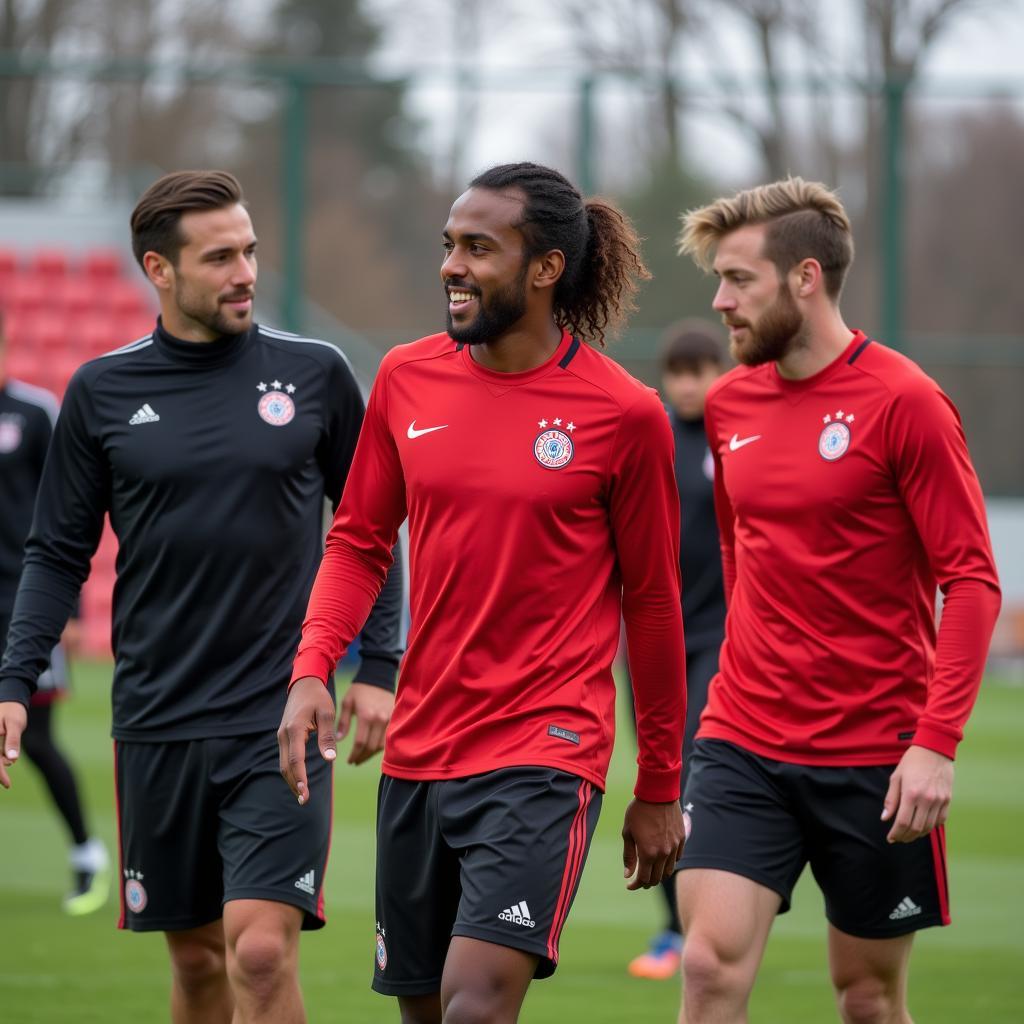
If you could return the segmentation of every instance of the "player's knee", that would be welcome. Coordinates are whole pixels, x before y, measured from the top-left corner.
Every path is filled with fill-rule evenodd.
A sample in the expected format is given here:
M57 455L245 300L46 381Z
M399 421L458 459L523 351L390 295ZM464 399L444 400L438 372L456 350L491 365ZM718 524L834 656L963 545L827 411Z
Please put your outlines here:
M697 934L687 934L683 949L681 966L684 988L688 997L700 1001L729 989L731 973L728 963L721 953L711 941Z
M213 944L198 941L174 943L171 953L171 962L175 981L179 988L186 993L199 992L224 978L225 970L225 957L223 949Z
M515 1020L515 1011L510 1015L505 1007L499 991L485 991L462 989L453 993L444 1007L443 1024L491 1024L508 1020Z
M245 930L237 937L232 950L232 981L254 992L273 990L287 972L292 961L290 944L287 937L270 929L263 931L250 928Z
M866 977L850 981L837 989L837 998L841 1016L844 1024L890 1024L903 1020L895 995L881 979Z

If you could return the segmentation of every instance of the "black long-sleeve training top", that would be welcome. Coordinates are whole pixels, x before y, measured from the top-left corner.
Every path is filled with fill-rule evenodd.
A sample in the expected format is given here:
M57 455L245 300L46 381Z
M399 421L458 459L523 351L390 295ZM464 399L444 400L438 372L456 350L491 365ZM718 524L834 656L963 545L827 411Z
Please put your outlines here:
M27 702L89 569L107 511L119 543L113 610L113 736L121 740L157 741L244 734L278 726L311 584L322 552L323 498L338 505L358 436L365 404L348 363L335 346L254 324L247 333L200 344L171 337L159 322L153 334L81 366L71 378L47 457L0 677L0 699ZM397 558L361 637L362 662L357 679L392 689L400 655L401 560Z

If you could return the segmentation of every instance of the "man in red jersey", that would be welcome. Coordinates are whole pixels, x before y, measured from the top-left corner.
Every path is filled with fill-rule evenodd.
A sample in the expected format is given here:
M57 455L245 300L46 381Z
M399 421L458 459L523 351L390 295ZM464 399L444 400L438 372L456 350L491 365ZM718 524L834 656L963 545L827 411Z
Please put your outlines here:
M392 350L381 364L345 493L314 588L279 736L282 772L302 803L309 800L303 750L306 735L316 730L324 757L334 757L333 707L322 682L356 632L381 585L399 525L409 519L412 627L386 743L378 805L376 991L398 996L403 1022L514 1022L531 980L554 973L561 931L576 891L598 813L614 732L613 660L624 615L638 724L639 766L634 799L625 812L623 860L629 889L655 887L674 866L684 838L678 793L685 696L678 548L679 503L673 474L673 435L658 396L581 339L599 342L629 308L642 267L635 233L620 212L602 200L587 200L557 171L527 163L496 167L478 176L453 206L443 236L442 282L448 296L448 331Z
M953 757L976 696L1000 599L982 497L956 409L938 386L908 359L844 325L837 301L854 252L849 221L836 195L823 186L794 178L738 193L686 214L679 248L720 279L713 305L729 328L732 353L741 364L711 387L706 410L728 606L726 637L691 761L684 799L689 834L676 885L686 940L682 1020L690 1024L746 1022L748 999L775 915L788 909L794 883L808 861L825 897L831 976L844 1022L907 1022L907 974L913 934L919 928L949 923L943 828L953 785ZM935 631L936 588L944 594L941 624Z

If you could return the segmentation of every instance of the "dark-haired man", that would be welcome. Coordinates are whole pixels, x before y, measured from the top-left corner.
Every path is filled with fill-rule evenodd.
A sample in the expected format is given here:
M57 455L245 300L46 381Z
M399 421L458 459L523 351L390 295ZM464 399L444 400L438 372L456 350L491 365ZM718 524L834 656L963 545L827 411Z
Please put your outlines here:
M825 897L830 967L840 1013L846 1024L908 1023L907 983L913 935L920 928L949 923L944 829L953 783L953 759L978 690L1000 597L981 493L956 410L937 385L909 360L845 325L838 305L854 251L850 222L837 196L823 185L792 178L740 192L685 215L680 247L720 279L713 304L729 328L732 353L741 364L711 387L706 408L728 608L725 640L689 767L686 792L689 834L677 881L683 930L683 1019L689 1024L741 1024L774 917L787 910L795 882L808 862ZM936 588L945 595L940 625L935 629Z
M16 757L28 699L44 659L68 616L108 513L119 542L113 625L113 725L123 877L121 927L166 934L172 965L171 1017L178 1024L304 1021L297 971L299 932L323 924L323 881L330 831L330 800L304 814L279 779L273 736L310 586L322 547L324 498L337 506L362 422L363 401L347 361L334 346L253 323L257 242L238 181L223 171L167 174L146 190L132 216L132 249L159 297L161 314L154 333L82 366L71 379L43 477L0 678L1 783L10 784L6 769ZM401 574L392 571L363 633L362 665L342 702L342 734L355 714L359 724L348 761L360 763L380 749L393 702L401 595ZM318 760L318 785L330 793L330 765Z
M625 315L642 268L635 231L619 211L604 201L584 198L559 172L533 164L514 164L483 172L454 204L444 231L441 277L448 300L448 331L392 350L377 376L348 484L314 588L280 734L282 769L301 800L329 798L306 777L306 735L317 730L323 753L333 750L333 705L323 685L329 667L356 633L379 586L400 524L409 516L412 629L387 742L378 805L376 991L398 996L403 1022L515 1021L531 980L556 970L559 938L577 889L598 814L614 729L613 659L623 616L633 674L640 754L635 796L625 813L623 858L630 889L659 885L683 839L678 787L685 694L678 558L678 499L673 476L671 432L658 396L592 347Z
M687 704L680 789L685 789L687 761L707 697L709 683L718 668L718 653L724 635L725 605L720 548L713 493L714 466L704 426L704 408L708 390L724 370L724 353L718 326L692 318L672 324L662 335L659 356L662 388L675 441L675 475L680 501L680 566L683 583L682 604L685 629ZM627 968L631 976L659 981L673 977L679 969L683 939L675 897L675 878L670 876L660 887L666 912L665 927L653 939L648 950L631 960Z

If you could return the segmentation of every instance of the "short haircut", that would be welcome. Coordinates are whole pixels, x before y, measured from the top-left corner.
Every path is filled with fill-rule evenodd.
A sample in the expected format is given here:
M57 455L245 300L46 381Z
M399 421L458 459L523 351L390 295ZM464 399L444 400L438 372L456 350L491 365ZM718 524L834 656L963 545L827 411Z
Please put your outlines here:
M699 373L706 363L721 368L724 364L724 354L719 331L706 321L698 319L686 319L672 324L662 334L659 346L659 365L662 373Z
M781 277L802 259L813 258L821 265L827 294L835 302L840 296L847 272L853 261L854 247L850 221L836 193L820 182L808 182L798 177L790 178L738 192L734 196L720 198L706 206L686 212L681 218L683 227L678 240L679 253L690 255L703 270L710 271L716 247L724 236L744 226L766 224L763 257L774 263Z
M162 177L152 184L141 197L131 216L132 250L141 268L146 251L155 251L176 266L180 251L186 241L180 232L180 220L185 213L220 209L244 202L241 185L232 174L220 170L175 171Z

